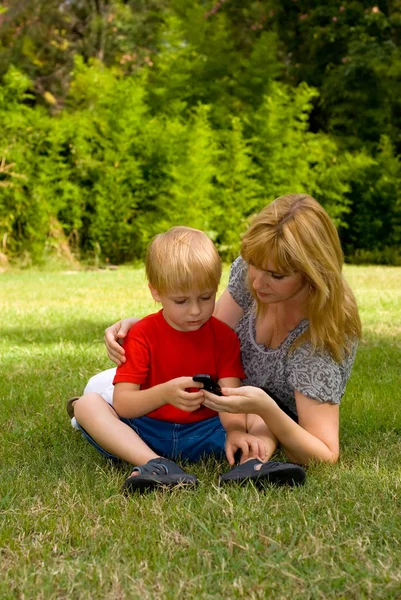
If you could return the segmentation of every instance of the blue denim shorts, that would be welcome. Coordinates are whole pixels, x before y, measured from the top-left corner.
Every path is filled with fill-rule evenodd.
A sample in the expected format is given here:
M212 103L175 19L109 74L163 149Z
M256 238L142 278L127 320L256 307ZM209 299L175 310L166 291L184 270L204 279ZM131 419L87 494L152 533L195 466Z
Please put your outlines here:
M187 424L175 424L143 416L132 419L119 418L136 432L141 439L157 454L172 460L182 459L191 462L195 462L205 457L212 456L223 458L225 454L226 433L218 416L198 422ZM101 454L111 459L117 459L117 457L109 453L96 443L94 439L78 424L81 433Z

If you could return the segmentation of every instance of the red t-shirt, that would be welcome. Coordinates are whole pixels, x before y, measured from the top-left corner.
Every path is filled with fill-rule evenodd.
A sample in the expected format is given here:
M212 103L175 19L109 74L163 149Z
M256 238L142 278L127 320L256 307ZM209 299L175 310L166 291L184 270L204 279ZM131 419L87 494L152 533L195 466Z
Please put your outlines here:
M240 347L237 335L226 325L212 316L198 331L185 332L176 330L168 324L164 318L162 310L142 319L131 328L124 342L124 348L127 360L122 366L118 367L113 383L124 382L139 384L142 389L147 389L175 378L203 373L209 374L216 381L223 378L234 377L242 379L246 377L240 360ZM180 424L201 421L216 416L216 412L203 406L192 412L183 411L169 404L167 404L145 415L152 418Z

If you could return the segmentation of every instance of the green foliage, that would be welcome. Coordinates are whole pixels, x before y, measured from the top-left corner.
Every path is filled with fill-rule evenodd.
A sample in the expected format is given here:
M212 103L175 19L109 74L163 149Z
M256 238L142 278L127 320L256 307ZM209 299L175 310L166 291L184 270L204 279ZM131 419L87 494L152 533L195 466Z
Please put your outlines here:
M7 233L7 243L11 252L29 252L33 260L40 261L53 235L55 223L60 223L71 248L78 254L122 262L141 257L148 242L154 234L175 224L182 223L205 229L216 242L224 258L231 259L238 253L240 234L246 227L248 218L277 195L293 191L309 191L316 194L339 225L344 223L344 215L349 211L347 193L350 189L350 180L369 163L369 158L361 154L336 156L337 145L325 135L308 132L308 117L316 91L303 84L294 90L282 84L272 83L259 108L246 119L232 118L230 128L217 130L212 126L209 107L200 106L187 116L152 115L145 101L146 78L141 75L121 78L98 62L86 65L78 57L64 111L51 117L40 107L30 107L24 104L28 81L12 69L4 80L2 118L7 139L7 156L22 177L5 189L1 202L1 222ZM7 99L14 96L14 111L11 118Z
M100 2L87 2L83 0L70 0L63 2L56 0L25 0L19 3L12 0L2 1L3 10L0 14L0 76L6 72L10 64L14 64L30 77L36 100L40 103L49 103L57 109L61 108L69 89L70 77L76 55L82 55L85 61L96 59L122 73L130 73L148 64L151 55L157 47L157 33L169 0L107 0Z
M233 117L230 129L219 132L219 149L217 157L218 167L216 174L216 184L214 190L214 201L211 215L209 235L216 242L223 259L232 260L239 254L240 240L239 233L245 231L247 224L248 217L257 212L260 207L267 203L260 180L260 169L253 158L251 142L244 137L243 131L244 125L238 117Z
M357 146L362 141L374 149L382 134L389 135L400 151L400 80L401 60L400 45L401 23L399 2L386 3L373 0L362 2L355 0L336 0L329 3L285 0L277 5L276 21L280 37L288 57L286 72L287 80L296 83L304 81L320 90L320 98L315 108L314 125L341 137L347 145Z
M378 153L375 160L364 170L354 177L352 183L352 211L347 221L348 229L341 232L346 252L350 257L354 257L359 262L367 262L367 256L372 255L372 263L397 264L400 255L401 239L401 192L399 184L401 177L401 165L399 157L395 155L394 149L388 137L382 136Z
M261 2L161 0L110 0L100 3L25 0L22 4L4 1L0 15L0 113L0 226L3 252L39 263L57 246L84 259L124 262L140 258L153 234L180 222L206 230L227 261L238 253L240 236L252 215L278 195L290 192L310 192L325 206L339 228L348 257L389 261L400 254L399 154L400 150L400 7L358 1L325 3L265 0Z
M166 18L160 33L160 46L152 68L149 101L154 111L171 113L172 110L182 110L196 106L200 103L210 105L210 117L214 127L229 127L232 117L259 105L269 88L271 81L279 74L280 66L277 56L277 43L274 31L254 31L250 28L243 29L238 26L238 19L250 19L249 10L238 3L235 8L227 4L227 10L214 11L210 2L211 13L207 11L204 3L189 3L184 0L173 0L172 5L173 11Z
M2 133L0 152L2 163L0 175L0 219L3 247L11 252L20 254L27 249L34 254L44 247L45 239L43 233L46 229L46 216L48 212L48 199L41 194L40 175L36 171L37 159L45 145L50 125L47 114L38 106L34 111L22 103L30 97L29 91L30 83L26 76L11 67L4 78L4 85L0 90L0 129ZM33 181L37 175L39 175L39 186L33 186Z

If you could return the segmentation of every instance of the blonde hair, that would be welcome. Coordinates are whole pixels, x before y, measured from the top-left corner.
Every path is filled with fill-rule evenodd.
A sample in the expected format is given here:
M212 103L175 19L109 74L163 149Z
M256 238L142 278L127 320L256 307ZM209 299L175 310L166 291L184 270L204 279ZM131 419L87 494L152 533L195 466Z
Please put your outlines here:
M361 324L355 299L351 290L342 275L343 255L337 231L328 214L316 200L307 194L290 194L278 198L259 213L242 239L241 254L245 261L253 264L257 267L267 269L268 259L272 262L277 270L285 272L293 271L300 272L309 284L308 309L309 329L295 341L294 348L305 341L310 341L314 350L319 349L328 350L336 361L340 362L350 350L354 339L361 337ZM259 311L265 308L256 298Z
M204 232L188 227L178 226L172 228L166 232L155 236L148 248L145 263L146 274L149 284L160 293L175 291L206 290L210 289L217 290L220 281L222 270L221 259L213 243Z

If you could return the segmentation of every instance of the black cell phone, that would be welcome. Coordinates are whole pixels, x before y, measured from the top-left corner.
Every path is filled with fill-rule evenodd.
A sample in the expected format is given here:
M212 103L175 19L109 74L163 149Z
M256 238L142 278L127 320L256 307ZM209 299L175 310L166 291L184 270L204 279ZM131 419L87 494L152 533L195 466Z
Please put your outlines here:
M206 374L198 374L194 375L192 379L196 382L202 383L205 390L210 392L216 395L221 396L222 394L221 389L218 383L213 380L210 375Z

